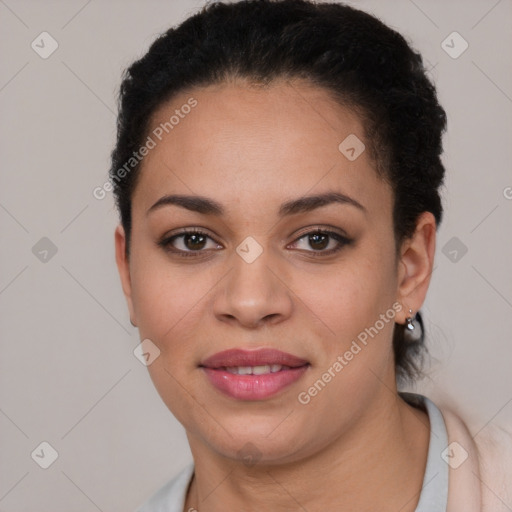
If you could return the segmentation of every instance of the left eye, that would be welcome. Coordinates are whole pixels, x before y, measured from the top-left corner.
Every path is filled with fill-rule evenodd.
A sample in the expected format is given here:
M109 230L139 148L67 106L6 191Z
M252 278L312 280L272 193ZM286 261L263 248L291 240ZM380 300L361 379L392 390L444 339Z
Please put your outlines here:
M293 244L295 245L300 244L302 240L304 245L308 245L314 252L331 253L341 249L342 246L348 244L350 240L336 232L316 230L303 235ZM311 252L307 247L305 250Z

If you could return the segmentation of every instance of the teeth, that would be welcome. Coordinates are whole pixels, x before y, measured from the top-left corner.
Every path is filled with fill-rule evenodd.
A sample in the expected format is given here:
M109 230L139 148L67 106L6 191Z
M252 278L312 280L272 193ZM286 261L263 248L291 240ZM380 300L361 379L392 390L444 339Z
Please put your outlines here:
M270 373L271 369L269 365L261 365L263 366L258 366L252 367L252 374L255 375L259 375L266 374Z
M226 371L233 374L244 375L260 375L279 372L283 369L289 369L289 367L277 364L273 364L271 365L262 365L250 367L226 367Z

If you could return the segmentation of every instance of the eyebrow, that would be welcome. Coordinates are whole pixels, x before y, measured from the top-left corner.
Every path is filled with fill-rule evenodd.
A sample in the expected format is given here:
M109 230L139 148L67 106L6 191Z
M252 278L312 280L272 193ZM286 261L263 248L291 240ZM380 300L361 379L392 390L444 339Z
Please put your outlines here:
M363 205L349 196L336 192L329 192L321 194L306 196L283 203L280 207L278 214L281 217L308 212L321 207L334 203L354 206L355 207L366 213L367 211ZM222 216L225 212L223 206L215 200L202 196L178 195L166 195L162 197L148 209L147 214L168 205L175 205L200 214Z

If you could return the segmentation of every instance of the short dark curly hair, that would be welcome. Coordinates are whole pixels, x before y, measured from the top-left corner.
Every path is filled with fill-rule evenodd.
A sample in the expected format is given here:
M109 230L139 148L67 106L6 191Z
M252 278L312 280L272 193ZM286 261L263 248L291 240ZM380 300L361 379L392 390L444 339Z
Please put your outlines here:
M438 102L435 87L426 75L421 55L412 49L403 37L370 14L340 3L316 3L306 0L244 0L234 3L212 2L176 27L169 30L156 39L144 56L125 71L120 89L117 142L112 154L110 178L127 241L125 253L129 256L131 221L131 199L137 182L139 163L121 179L119 171L140 147L147 136L151 117L160 106L178 93L189 88L222 83L239 77L253 84L268 84L278 79L304 79L328 92L340 104L354 110L364 122L367 148L375 164L376 172L391 185L394 195L393 222L397 254L402 242L414 233L419 215L425 211L432 212L439 226L443 212L439 190L443 182L445 170L441 161L442 135L446 128L446 114ZM397 380L402 382L415 380L420 374L425 351L423 323L419 311L415 317L421 328L421 337L407 340L404 325L395 323L393 342Z

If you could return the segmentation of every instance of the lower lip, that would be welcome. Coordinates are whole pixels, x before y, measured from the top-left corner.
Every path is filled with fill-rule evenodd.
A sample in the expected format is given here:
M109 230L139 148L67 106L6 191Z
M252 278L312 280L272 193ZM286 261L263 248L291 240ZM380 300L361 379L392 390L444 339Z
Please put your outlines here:
M233 374L222 369L202 368L213 386L226 395L239 400L261 400L272 396L301 378L308 368L308 365L282 370L278 372L259 375L243 375Z

